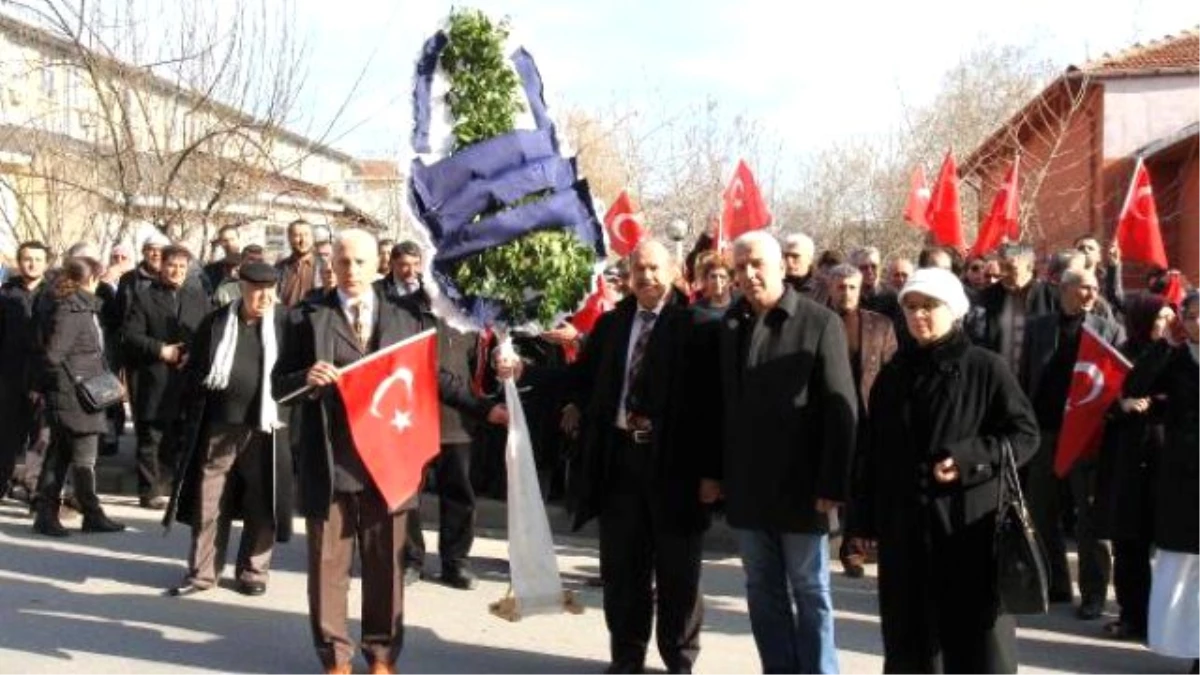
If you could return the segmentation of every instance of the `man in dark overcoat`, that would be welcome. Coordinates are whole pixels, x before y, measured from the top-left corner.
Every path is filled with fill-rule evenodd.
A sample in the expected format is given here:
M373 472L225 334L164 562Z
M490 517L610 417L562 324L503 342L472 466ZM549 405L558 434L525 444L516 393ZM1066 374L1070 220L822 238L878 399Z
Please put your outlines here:
M346 409L335 386L341 368L383 348L420 333L425 327L416 308L389 299L372 287L378 264L375 238L363 230L351 229L341 232L333 255L338 287L321 298L291 310L282 352L272 374L272 390L277 400L307 386L313 388L299 400L304 409L296 443L299 510L306 519L308 554L308 596L311 630L318 656L328 672L350 673L354 647L347 630L347 596L354 551L359 550L362 574L362 648L373 673L392 672L403 643L403 552L408 512L417 505L416 495L391 513L361 459L349 431ZM498 425L507 423L506 409L474 397L466 384L444 371L439 371L439 398Z
M605 619L610 635L611 673L642 672L653 620L657 619L657 646L669 672L690 672L699 652L702 607L699 587L702 536L710 521L698 498L700 467L691 439L696 427L688 412L692 319L683 296L672 289L676 267L665 245L649 240L638 245L630 257L632 295L601 316L568 374L568 428L576 429L582 411L582 482L577 526L598 514L600 523L600 562L603 581Z
M719 426L706 436L717 440L708 450L701 496L707 502L724 495L727 519L736 534L746 576L751 625L765 672L837 672L828 557L830 519L838 505L845 502L855 440L856 394L847 351L845 331L837 315L785 285L782 255L778 242L769 234L758 230L741 236L734 244L735 276L743 295L719 323L718 350L719 375L707 397L720 402L722 413L714 420Z
M1094 269L1063 271L1059 285L1060 299L1056 311L1032 319L1025 328L1019 381L1033 405L1041 433L1041 445L1026 471L1026 494L1029 510L1046 550L1051 602L1071 601L1071 582L1061 521L1059 480L1053 471L1055 455L1084 325L1115 348L1125 341L1124 327L1091 311L1101 293ZM1067 476L1076 517L1075 535L1078 544L1080 603L1076 616L1086 620L1098 618L1102 613L1111 573L1111 556L1106 543L1097 538L1095 512L1096 458L1080 459Z
M274 541L290 540L292 512L292 462L287 443L275 444L274 432L279 420L270 388L270 373L277 358L279 342L286 327L286 313L276 310L275 287L278 275L273 266L261 262L245 265L239 270L240 298L209 315L199 326L185 373L187 394L184 456L164 521L167 528L174 520L192 526L192 538L186 580L171 593L182 596L215 587L224 563L231 522L236 516L245 521L236 562L236 589L250 596L265 593Z
M160 278L149 286L134 291L123 327L123 346L134 384L132 407L137 438L137 463L139 503L142 507L161 510L167 506L166 493L172 484L177 450L182 433L180 404L184 379L183 370L196 329L212 307L200 284L187 283L191 253L184 247L170 246L163 249Z

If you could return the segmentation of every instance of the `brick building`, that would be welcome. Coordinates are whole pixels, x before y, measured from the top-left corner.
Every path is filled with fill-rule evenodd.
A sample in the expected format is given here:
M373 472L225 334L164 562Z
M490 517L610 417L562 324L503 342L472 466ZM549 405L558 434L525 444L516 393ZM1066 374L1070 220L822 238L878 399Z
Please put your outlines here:
M1015 155L1020 154L1022 183L1021 218L1023 237L1044 254L1069 246L1077 236L1089 233L1106 240L1111 236L1130 181L1136 157L1143 157L1151 174L1169 259L1193 281L1198 279L1200 224L1197 214L1197 127L1200 117L1200 31L1194 29L1128 49L1079 66L1071 66L982 143L960 164L960 174L966 185L980 191L981 220ZM1131 284L1138 285L1146 270L1130 265L1126 271Z

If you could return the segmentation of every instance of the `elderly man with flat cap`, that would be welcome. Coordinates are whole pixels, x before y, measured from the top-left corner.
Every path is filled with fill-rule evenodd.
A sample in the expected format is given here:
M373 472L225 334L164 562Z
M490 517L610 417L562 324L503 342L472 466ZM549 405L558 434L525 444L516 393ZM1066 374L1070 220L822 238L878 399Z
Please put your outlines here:
M187 410L183 471L176 480L171 502L163 522L168 528L174 520L191 526L192 534L187 573L182 585L170 590L171 595L188 595L214 588L221 574L232 519L242 517L244 525L236 560L236 590L248 596L262 595L266 590L273 543L290 539L292 479L291 458L286 444L271 442L278 418L270 380L285 322L285 311L276 311L278 272L266 262L250 262L238 269L240 297L206 317L198 328L185 373Z

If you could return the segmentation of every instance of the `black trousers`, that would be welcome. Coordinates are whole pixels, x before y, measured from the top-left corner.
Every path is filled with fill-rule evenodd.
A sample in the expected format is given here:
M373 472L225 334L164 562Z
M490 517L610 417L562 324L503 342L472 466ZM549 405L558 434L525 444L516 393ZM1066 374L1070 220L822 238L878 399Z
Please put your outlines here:
M702 545L702 532L681 531L671 525L654 487L652 447L648 445L633 444L625 433L614 429L610 445L613 458L609 490L600 518L600 562L604 584L603 603L613 665L639 667L644 663L653 621L657 616L656 641L660 655L670 672L690 671L698 655L703 612L699 587Z
M31 436L34 431L34 413L33 406L29 399L29 393L9 383L4 383L0 388L0 445L0 495L7 491L10 482L13 478L17 461L25 452L31 441Z
M472 447L470 443L443 444L440 454L427 469L427 476L432 473L439 500L439 534L438 547L443 572L461 570L466 563L474 538L476 499L470 476L470 464ZM420 521L420 507L409 512L405 551L406 566L419 570L423 569L426 548Z
M135 430L137 438L137 456L138 494L140 498L151 498L168 494L172 486L177 462L176 449L180 444L181 425L174 421L135 420Z
M1061 517L1063 506L1060 499L1059 479L1053 472L1054 453L1057 445L1058 432L1044 430L1039 450L1029 465L1026 481L1026 496L1031 517L1045 547L1049 570L1049 586L1051 593L1071 593L1071 581ZM1112 571L1111 555L1106 543L1098 538L1096 509L1095 505L1097 467L1095 459L1080 460L1067 476L1072 502L1067 508L1073 508L1075 516L1075 534L1079 563L1079 590L1082 600L1104 601Z
M47 453L46 462L39 478L37 500L48 507L56 508L66 480L68 468L71 472L74 488L74 495L79 504L85 518L101 515L102 511L96 490L94 469L98 453L98 434L77 435L66 429L54 428L52 432L52 443Z
M1133 629L1145 633L1148 623L1148 608L1151 586L1151 554L1152 546L1151 533L1148 529L1144 536L1138 539L1118 539L1112 541L1113 555L1113 582L1116 598L1120 609L1119 620Z

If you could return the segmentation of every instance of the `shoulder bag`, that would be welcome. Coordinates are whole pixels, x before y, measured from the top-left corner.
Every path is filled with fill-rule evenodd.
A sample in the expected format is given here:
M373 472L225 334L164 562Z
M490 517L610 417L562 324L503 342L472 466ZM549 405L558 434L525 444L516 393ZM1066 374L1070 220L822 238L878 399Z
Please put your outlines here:
M1029 515L1020 485L1015 458L1009 441L1003 438L998 504L996 519L995 544L996 584L1002 611L1009 614L1042 614L1048 612L1048 578L1043 546Z

